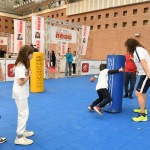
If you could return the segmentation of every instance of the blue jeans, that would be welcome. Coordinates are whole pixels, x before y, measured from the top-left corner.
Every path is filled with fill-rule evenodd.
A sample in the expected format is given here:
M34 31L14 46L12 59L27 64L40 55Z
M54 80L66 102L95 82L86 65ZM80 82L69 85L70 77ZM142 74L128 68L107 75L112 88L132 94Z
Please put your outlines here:
M72 66L72 62L66 62L65 75L66 76L68 76L68 68L69 70L69 76L73 75L72 74L72 70L71 72Z

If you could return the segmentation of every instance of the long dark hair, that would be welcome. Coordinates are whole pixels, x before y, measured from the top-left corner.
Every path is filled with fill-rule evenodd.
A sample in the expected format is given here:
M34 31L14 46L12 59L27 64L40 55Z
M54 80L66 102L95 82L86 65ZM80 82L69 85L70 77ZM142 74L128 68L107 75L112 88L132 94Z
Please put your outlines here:
M29 69L30 65L30 61L28 57L28 56L34 52L34 50L31 46L27 45L25 45L21 47L17 58L15 64L16 67L18 64L19 63L23 64L26 68L27 69Z
M138 41L137 40L133 38L129 38L129 40L128 38L124 44L126 46L128 53L129 51L132 55L136 49L136 47L140 46L138 47L142 47L145 48L141 45L143 44L138 43L140 42Z

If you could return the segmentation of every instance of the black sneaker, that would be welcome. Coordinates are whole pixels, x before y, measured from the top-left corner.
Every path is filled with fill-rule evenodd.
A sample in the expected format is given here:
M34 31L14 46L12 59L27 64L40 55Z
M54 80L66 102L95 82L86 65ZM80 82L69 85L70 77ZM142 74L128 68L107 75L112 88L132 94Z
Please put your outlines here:
M132 94L130 93L128 97L130 98L128 99L132 99Z
M125 98L129 97L128 96L128 94L126 94L122 97Z
M0 144L1 144L7 141L8 140L4 137L0 137Z

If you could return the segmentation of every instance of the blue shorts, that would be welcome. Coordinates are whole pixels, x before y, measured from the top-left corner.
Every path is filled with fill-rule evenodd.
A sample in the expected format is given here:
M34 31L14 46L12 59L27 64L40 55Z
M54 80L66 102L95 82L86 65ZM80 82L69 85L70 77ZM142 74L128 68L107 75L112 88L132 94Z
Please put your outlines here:
M143 75L141 76L136 89L138 91L141 93L146 93L150 86L150 78L149 78L145 75Z

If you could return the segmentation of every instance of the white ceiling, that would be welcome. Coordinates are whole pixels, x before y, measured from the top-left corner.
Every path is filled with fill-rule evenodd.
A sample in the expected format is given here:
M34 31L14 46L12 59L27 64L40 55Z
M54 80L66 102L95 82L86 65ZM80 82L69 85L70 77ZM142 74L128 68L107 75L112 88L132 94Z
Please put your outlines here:
M33 10L36 12L41 11L47 9L48 9L48 5L52 7L49 8L56 7L56 2L61 1L61 2L65 2L67 0L30 0L35 2L34 3L33 5L29 7L25 7L24 9L18 9L18 10L13 7L18 4L18 5L23 3L23 2L27 0L0 0L0 12L4 12L6 13L13 14L21 16L31 14ZM81 0L69 0L69 3L80 1Z

